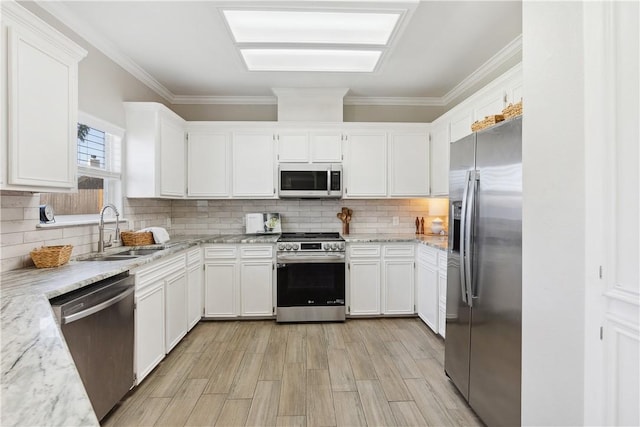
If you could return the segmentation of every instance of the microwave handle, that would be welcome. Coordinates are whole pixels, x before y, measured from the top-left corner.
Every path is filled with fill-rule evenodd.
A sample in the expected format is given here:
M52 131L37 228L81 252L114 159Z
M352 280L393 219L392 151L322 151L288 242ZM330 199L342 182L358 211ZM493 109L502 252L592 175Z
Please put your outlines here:
M327 195L330 195L331 191L331 167L328 167L327 170Z

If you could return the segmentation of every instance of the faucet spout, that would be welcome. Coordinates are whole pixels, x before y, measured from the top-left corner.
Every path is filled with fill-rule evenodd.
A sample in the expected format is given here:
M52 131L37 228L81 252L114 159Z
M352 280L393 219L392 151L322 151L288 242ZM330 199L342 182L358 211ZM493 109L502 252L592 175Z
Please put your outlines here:
M100 212L100 221L98 227L99 233L98 248L98 252L104 252L104 248L110 246L114 243L119 243L120 232L119 227L119 212L115 205L111 204L107 204L103 206ZM112 209L116 216L116 224L114 236L113 243L109 242L105 243L104 238L104 229L105 231L104 222L104 213L108 208Z

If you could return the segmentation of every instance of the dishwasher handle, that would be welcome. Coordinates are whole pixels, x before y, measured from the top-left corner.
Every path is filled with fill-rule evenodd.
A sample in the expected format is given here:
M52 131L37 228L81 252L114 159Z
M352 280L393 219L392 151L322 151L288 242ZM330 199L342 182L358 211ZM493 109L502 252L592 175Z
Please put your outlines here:
M103 302L88 308L88 309L66 316L61 317L61 323L62 325L71 323L80 320L93 314L103 310L115 304L124 299L134 292L135 287L131 286L124 291L109 299Z

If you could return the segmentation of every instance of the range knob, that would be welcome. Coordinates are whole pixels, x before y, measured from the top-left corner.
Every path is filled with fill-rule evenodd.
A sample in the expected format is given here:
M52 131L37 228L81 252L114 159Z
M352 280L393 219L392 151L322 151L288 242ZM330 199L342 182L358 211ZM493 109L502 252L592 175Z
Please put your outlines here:
M324 243L322 247L323 247L324 250L330 250L330 245L328 243Z
M332 243L331 245L331 249L333 250L337 250L338 248L338 247L337 243Z
M278 250L284 250L285 248L285 244L283 243L279 243L278 246Z
M339 243L338 246L340 250L344 250L345 248L345 243Z
M292 248L292 244L290 243L288 243L285 245L286 249L287 250L291 250Z
M299 245L296 243L293 244L293 249L296 250L300 249L299 248Z

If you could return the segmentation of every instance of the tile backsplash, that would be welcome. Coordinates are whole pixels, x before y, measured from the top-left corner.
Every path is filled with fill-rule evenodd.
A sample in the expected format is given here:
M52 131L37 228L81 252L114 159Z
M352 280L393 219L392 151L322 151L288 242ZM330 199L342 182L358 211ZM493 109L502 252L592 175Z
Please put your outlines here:
M428 234L432 219L439 217L443 219L447 228L447 199L423 199L342 200L175 200L153 199L124 199L123 217L128 221L120 228L137 230L149 226L165 227L172 236L211 235L244 233L244 214L252 212L280 212L283 231L341 231L342 225L336 215L344 206L353 209L353 217L350 226L350 233L415 233L415 217L425 218L425 229ZM96 225L69 226L52 228L38 228L40 194L27 192L0 191L0 272L33 265L29 253L32 249L45 245L73 244L74 248L72 257L95 251L97 247L98 234ZM397 216L397 224L393 223Z

